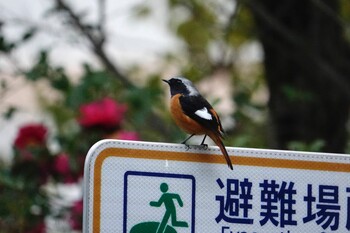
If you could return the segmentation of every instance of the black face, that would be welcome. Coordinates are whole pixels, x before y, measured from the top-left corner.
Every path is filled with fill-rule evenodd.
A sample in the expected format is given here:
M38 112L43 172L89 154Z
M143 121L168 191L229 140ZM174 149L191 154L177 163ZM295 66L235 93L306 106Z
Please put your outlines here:
M171 96L173 96L177 94L189 94L189 92L187 88L183 82L179 79L175 78L173 78L169 80L162 80L165 82L169 84L170 88Z

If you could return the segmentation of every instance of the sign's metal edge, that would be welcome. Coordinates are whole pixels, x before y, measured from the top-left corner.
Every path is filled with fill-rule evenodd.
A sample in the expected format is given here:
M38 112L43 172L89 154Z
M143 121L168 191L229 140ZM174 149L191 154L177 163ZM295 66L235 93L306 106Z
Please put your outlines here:
M264 149L255 148L233 147L226 147L226 148L230 155L252 156L253 155L266 157L271 158L275 158L275 156L279 156L283 159L302 160L312 161L321 159L330 162L336 160L340 162L345 162L350 163L350 154L325 153L321 152L314 152L298 151L286 150ZM106 139L98 142L89 150L88 157L91 153L92 158L92 151L99 152L106 148L108 144L113 146L115 148L130 148L130 146L138 146L135 149L166 151L170 148L175 149L179 152L193 153L210 154L221 154L219 148L215 146L209 146L207 150L199 146L193 146L189 149L183 144L168 143L158 142L134 141L122 140L116 140Z
M88 219L89 217L88 215L90 211L88 208L91 196L90 193L90 189L91 179L93 179L93 176L89 175L90 176L86 176L86 174L90 174L91 166L94 165L90 163L94 160L93 159L94 155L98 154L103 148L102 148L106 142L111 140L101 140L97 142L96 142L89 150L86 156L84 164L84 169L83 190L83 218L82 231L83 233L88 232L90 228Z

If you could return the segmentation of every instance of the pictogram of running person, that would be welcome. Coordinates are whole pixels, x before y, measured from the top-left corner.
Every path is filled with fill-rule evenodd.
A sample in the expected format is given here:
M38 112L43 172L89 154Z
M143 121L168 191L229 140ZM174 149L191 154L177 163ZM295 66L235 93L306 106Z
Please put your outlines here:
M156 233L163 233L165 229L168 222L169 218L171 218L171 225L174 227L188 227L188 223L184 221L178 221L176 215L176 207L174 201L176 200L181 208L182 206L183 208L183 203L179 195L180 194L172 193L168 193L169 188L167 183L163 183L160 185L160 189L163 194L161 196L158 201L152 201L150 202L150 206L156 207L160 207L163 203L164 205L166 210L163 218L158 228Z

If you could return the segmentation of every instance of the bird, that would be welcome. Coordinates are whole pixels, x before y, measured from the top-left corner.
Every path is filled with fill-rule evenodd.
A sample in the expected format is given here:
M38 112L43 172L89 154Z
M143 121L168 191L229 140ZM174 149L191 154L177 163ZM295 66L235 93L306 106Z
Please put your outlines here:
M219 116L217 113L209 103L199 92L192 82L188 79L184 77L173 77L168 80L161 79L170 86L170 92L171 96L170 105L170 112L176 124L183 130L190 135L187 139L181 142L187 146L186 142L195 135L205 135L200 145L207 146L204 142L208 135L220 149L226 161L229 168L233 170L232 162L223 143L224 133Z

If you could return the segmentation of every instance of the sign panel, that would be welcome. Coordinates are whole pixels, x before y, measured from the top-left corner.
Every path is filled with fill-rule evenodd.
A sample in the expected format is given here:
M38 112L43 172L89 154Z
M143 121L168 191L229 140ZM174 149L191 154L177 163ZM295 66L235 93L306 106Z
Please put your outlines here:
M84 186L84 208L83 231L91 233L182 233L251 233L350 232L350 155L236 148L227 148L234 166L233 170L229 169L218 147L203 148L194 146L189 149L180 144L151 143L111 140L103 140L94 145L90 150L85 163Z

